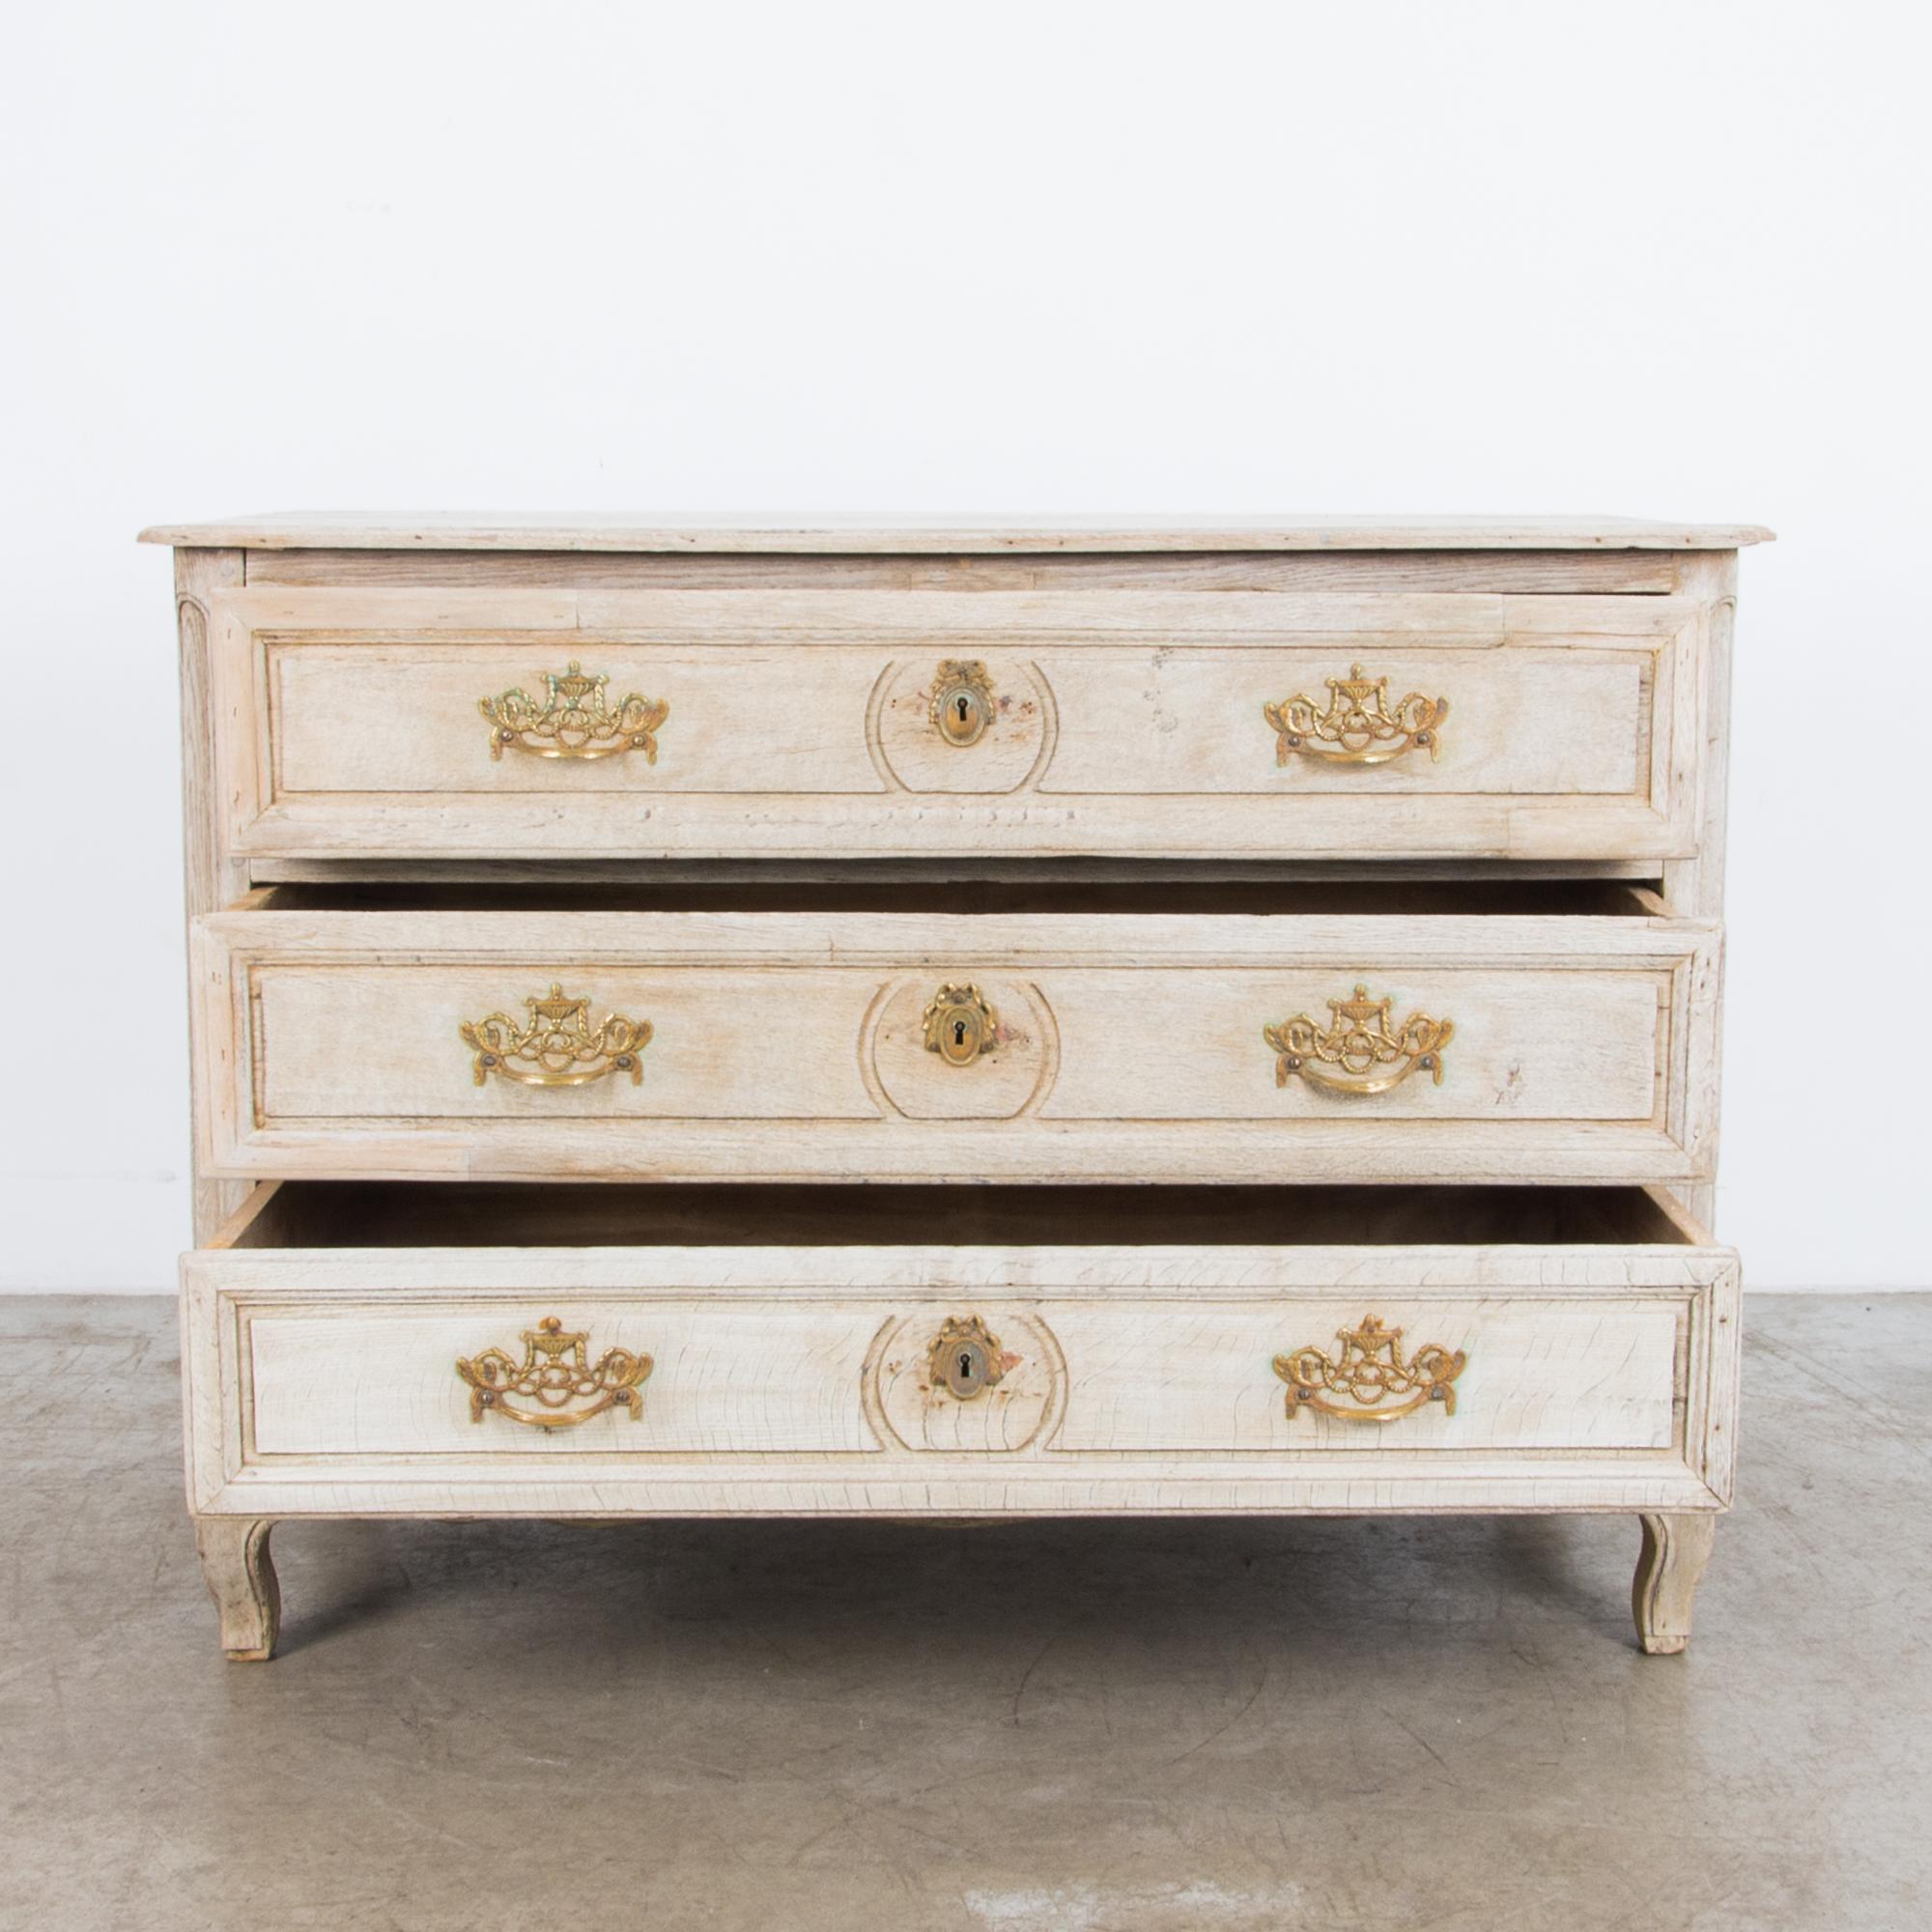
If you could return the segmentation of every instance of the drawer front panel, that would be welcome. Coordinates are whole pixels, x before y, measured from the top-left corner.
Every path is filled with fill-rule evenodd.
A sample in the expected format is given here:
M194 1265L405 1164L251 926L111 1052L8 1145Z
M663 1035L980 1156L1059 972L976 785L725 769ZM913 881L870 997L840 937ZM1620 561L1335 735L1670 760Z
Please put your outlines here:
M1128 1331L1105 1305L1076 1304L1056 1315L1056 1329L1079 1371L1060 1442L1068 1450L1138 1451L1324 1448L1350 1452L1457 1448L1662 1449L1672 1442L1673 1368L1681 1311L1665 1303L1473 1302L1431 1299L1346 1312L1332 1302L1291 1302L1278 1307L1209 1305L1175 1312L1144 1335ZM1373 1360L1378 1378L1391 1371L1391 1358L1367 1321L1399 1330L1393 1389L1374 1406L1327 1385ZM1416 1400L1427 1378L1406 1382L1401 1373L1424 1348L1466 1358L1451 1383L1453 1412L1441 1395ZM1320 1353L1300 1398L1291 1378L1249 1371L1303 1349Z
M1717 978L1714 931L1695 923L1606 919L925 919L910 916L242 913L204 921L197 949L209 1040L219 1040L210 1157L228 1172L622 1174L690 1177L1380 1179L1683 1178L1701 1163Z
M939 666L809 644L652 651L584 642L612 694L671 694L653 755L543 756L545 747L495 745L478 704L500 683L542 686L508 646L276 643L267 650L276 798L337 794L611 795L980 793L1281 795L1638 794L1652 668L1636 654L1540 648L1379 650L1374 666L1391 706L1408 692L1455 690L1457 725L1441 725L1437 757L1399 753L1375 765L1348 762L1312 735L1301 755L1286 755L1265 708L1310 689L1325 714L1327 676L1348 676L1334 650L1043 647L1034 659L980 658L993 717L973 746L956 746L933 721ZM769 695L769 735L751 725L758 693Z
M1447 1506L1484 1481L1585 1505L1605 1484L1711 1498L1728 1481L1729 1398L1735 1352L1735 1264L1723 1250L1630 1251L1607 1248L1554 1254L1430 1250L1024 1251L529 1251L199 1254L186 1261L193 1476L205 1507L469 1507L680 1510L708 1483L713 1509L895 1509L929 1482L921 1509L944 1510L989 1482L1008 1484L1006 1508L1054 1508L1081 1482L1100 1508L1166 1483L1199 1507L1211 1486L1235 1508L1320 1506L1352 1483L1373 1507Z
M462 1301L402 1311L380 1303L355 1310L258 1314L246 1325L253 1447L261 1456L407 1453L481 1454L730 1452L859 1453L875 1446L855 1397L870 1333L847 1312L810 1306L657 1304L562 1301L530 1311ZM472 1390L455 1365L500 1348L519 1365L528 1351L523 1337L553 1316L566 1334L584 1333L590 1367L613 1347L652 1359L635 1419L626 1403L576 1422L596 1395L548 1408L508 1396L472 1416ZM504 1416L524 1412L556 1418L554 1430L518 1425Z
M1678 598L1113 594L410 592L255 589L216 599L216 673L223 776L238 852L297 858L1113 854L1643 857L1691 850L1707 609Z
M1359 1095L1339 1067L1334 1090L1278 1076L1264 1028L1300 1013L1332 1030L1324 994L1350 993L1331 972L1211 970L1045 971L1032 981L972 970L1001 1037L967 1066L951 1065L925 1044L923 1021L943 980L884 978L877 969L587 966L562 970L565 988L594 996L592 1014L644 1015L652 1029L637 1085L621 1076L540 1093L498 1079L476 1085L462 1023L505 1008L516 1028L528 1027L525 995L542 991L548 961L523 969L262 966L252 990L262 1122L269 1125L341 1119L537 1122L548 1119L765 1121L1000 1120L1020 1117L1100 1123L1135 1120L1289 1122L1306 1118L1406 1120L1651 1121L1656 1108L1660 1005L1669 1000L1668 975L1643 972L1409 970L1374 987L1392 1001L1388 1034L1414 1006L1454 1018L1439 1086L1425 1073L1387 1093Z
M1118 1306L1096 1301L759 1305L569 1297L517 1311L485 1302L405 1310L378 1304L348 1312L258 1312L245 1327L252 1441L256 1455L611 1455L926 1452L1344 1451L1533 1448L1668 1449L1672 1441L1679 1308L1665 1301L1592 1304L1382 1299L1371 1313L1318 1300ZM554 1318L565 1336L584 1335L588 1366L613 1348L651 1358L638 1417L623 1404L597 1408L597 1391L547 1407L510 1394L472 1412L472 1388L455 1365L499 1348L517 1368L548 1339L539 1323ZM1282 1354L1312 1348L1337 1371L1380 1345L1360 1338L1365 1318L1396 1330L1401 1368L1422 1347L1467 1358L1450 1383L1455 1405L1401 1384L1376 1407L1329 1391L1299 1400L1274 1364ZM998 1382L961 1401L935 1378L929 1354L949 1323L978 1321L999 1346Z

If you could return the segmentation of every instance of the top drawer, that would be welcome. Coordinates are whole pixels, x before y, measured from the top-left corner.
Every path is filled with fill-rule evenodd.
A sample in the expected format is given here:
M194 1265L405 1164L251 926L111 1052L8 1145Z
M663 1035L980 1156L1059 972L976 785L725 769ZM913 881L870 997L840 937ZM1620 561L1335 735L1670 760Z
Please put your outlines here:
M256 589L216 594L213 629L218 779L237 855L312 859L1027 856L1653 859L1693 852L1709 606L1687 598L1152 592L1009 593Z

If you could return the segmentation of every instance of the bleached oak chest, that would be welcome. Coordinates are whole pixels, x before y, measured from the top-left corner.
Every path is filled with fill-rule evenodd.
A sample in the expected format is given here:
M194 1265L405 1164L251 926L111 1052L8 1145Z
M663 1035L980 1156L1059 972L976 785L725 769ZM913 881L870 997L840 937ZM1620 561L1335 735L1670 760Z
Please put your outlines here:
M188 1495L229 1654L267 1658L280 1615L268 1535L285 1518L1601 1511L1642 1518L1634 1611L1645 1649L1682 1649L1715 1516L1730 1496L1739 1337L1738 1261L1706 1233L1717 1149L1725 739L1737 550L1766 532L1639 524L813 526L294 517L148 531L175 548L185 704L198 1245L183 1262Z

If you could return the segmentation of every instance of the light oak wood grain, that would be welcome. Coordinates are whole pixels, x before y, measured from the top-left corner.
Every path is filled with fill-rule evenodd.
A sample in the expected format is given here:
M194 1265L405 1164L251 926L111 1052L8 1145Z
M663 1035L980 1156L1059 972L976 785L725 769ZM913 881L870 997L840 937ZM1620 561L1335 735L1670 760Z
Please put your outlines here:
M1717 929L1707 923L1646 918L1283 915L1275 917L298 911L246 909L200 920L194 947L210 1104L203 1156L224 1176L649 1175L662 1179L1701 1179ZM1396 1024L1417 1009L1456 1025L1439 1085L1423 1073L1383 1095L1337 1095L1278 1074L1264 1029L1304 1012L1323 1025L1359 980L1392 1002ZM637 1085L623 1077L552 1091L476 1079L460 1026L499 1011L518 1021L551 983L654 1030ZM1004 1029L996 1049L958 1068L925 1048L920 1016L944 983L979 984Z
M981 1293L971 1301L1010 1355L1001 1385L965 1404L928 1386L926 1352L953 1307L917 1295L800 1301L773 1295L749 1305L674 1294L581 1300L554 1291L542 1311L589 1335L592 1358L612 1346L655 1359L639 1419L611 1408L581 1427L549 1435L469 1413L469 1392L452 1363L497 1346L520 1357L520 1334L541 1318L454 1294L426 1305L257 1313L246 1318L248 1456L662 1457L686 1455L859 1454L904 1450L1149 1453L1591 1448L1656 1451L1672 1447L1679 1306L1667 1299L1573 1306L1539 1301L1380 1300L1377 1313L1408 1325L1409 1340L1470 1352L1454 1416L1436 1403L1383 1429L1310 1413L1289 1416L1273 1356L1303 1345L1342 1353L1336 1335L1365 1312L1303 1297L1137 1305L1127 1321L1117 1298L1088 1299L1050 1290L1024 1305ZM869 1427L861 1396L874 1397L888 1421Z
M302 512L156 526L141 532L141 541L185 548L229 547L286 549L660 551L838 554L844 552L965 554L1059 551L1577 549L1731 550L1772 538L1770 530L1756 525L1712 526L1608 517L1448 518L1138 517L1003 518L730 515L668 516L485 514L405 515L366 512Z
M1736 554L1722 553L1682 559L1686 591L1702 606L1705 639L1700 655L1704 680L1694 720L1687 720L1683 731L1695 734L1695 765L1697 838L1691 853L1666 861L1662 869L1662 887L1669 904L1685 913L1717 920L1723 911L1729 758L1729 723L1738 571ZM1716 1188L1709 1181L1686 1185L1681 1191L1688 1206L1707 1226L1715 1226ZM1714 1081L1710 1120L1714 1137L1718 1128L1717 1089ZM1716 989L1721 1038L1721 978ZM1716 1139L1711 1150L1716 1166Z
M234 728L234 719L219 716L211 647L211 609L218 592L242 582L242 563L240 552L198 550L179 553L174 563L182 715L182 765L185 898L186 922L233 902L247 886L246 868L231 852L226 833L235 816L232 804L216 796L219 746ZM240 1202L244 1188L196 1172L191 1181L191 1210L194 1239L206 1240ZM205 1051L218 1055L221 1046L193 1038L196 1009L190 1004L190 1058L198 1065ZM190 1095L191 1117L198 1122L205 1091L197 1081Z
M1641 1647L1647 1654L1680 1654L1690 1641L1695 1593L1714 1545L1716 1522L1712 1516L1645 1513L1641 1516L1642 1543L1633 1586L1633 1609Z
M252 858L636 856L1178 854L1194 856L1644 858L1694 850L1705 607L1680 597L1184 592L577 591L531 588L240 589L221 600L217 658L223 703L247 711L252 727L224 738L230 842ZM552 759L494 750L477 704L574 661L670 708L653 758ZM1357 662L1388 680L1391 703L1411 690L1451 702L1435 750L1367 767L1283 754L1263 707L1324 688ZM928 717L939 664L965 656L986 666L1000 708L992 728L969 749L946 745Z
M246 582L258 585L477 587L486 585L642 589L862 588L979 592L1052 589L1337 590L1357 589L1569 594L1667 594L1678 587L1681 563L1703 553L1657 551L1422 551L1040 553L969 555L649 552L291 550L244 551Z
M196 1518L196 1543L205 1581L218 1614L221 1647L232 1662L266 1662L272 1656L278 1637L281 1610L279 1587L270 1549L272 1520L203 1515Z
M195 1506L211 1514L465 1513L944 1513L980 1508L998 1488L1013 1511L1333 1508L1716 1507L1728 1492L1736 1336L1736 1260L1657 1218L1651 1241L1547 1245L916 1247L460 1246L402 1251L236 1245L185 1258ZM504 1346L550 1314L592 1339L654 1356L640 1422L611 1413L552 1435L471 1413L454 1359ZM1329 1348L1367 1312L1468 1354L1454 1416L1435 1404L1384 1428L1288 1413L1273 1355L1304 1344ZM1013 1358L1014 1394L961 1416L912 1370L945 1316L980 1313ZM497 1219L490 1241L517 1238L515 1218Z
M1682 1649L1714 1516L1731 1496L1739 1360L1739 1266L1706 1233L1716 1157L1725 788L1737 549L1769 531L1624 520L544 518L346 515L158 527L179 549L199 1249L183 1262L183 1382L191 1508L228 1654L270 1656L280 1613L269 1531L284 1516L997 1515L1619 1509L1644 1518L1633 1603L1645 1650ZM472 1408L455 1358L520 1340L546 1314L654 1358L639 1410L549 1435ZM1442 1080L1345 1099L1276 1077L1261 1030L1356 983L1455 1024ZM654 1025L641 1080L552 1091L476 1084L458 1023L521 1005L552 981ZM1382 1428L1291 1412L1274 1355L1334 1339L1370 1313L1466 1355L1457 1394ZM495 758L477 702L576 660L670 706L652 761ZM1352 665L1451 703L1435 755L1343 769L1282 753L1262 710ZM972 981L996 1009L995 1051L952 1069L926 1051L920 1017L938 985ZM941 658L983 663L997 709L977 746L945 746L928 716ZM970 1403L936 1388L927 1352L942 1322L979 1314L1004 1376Z

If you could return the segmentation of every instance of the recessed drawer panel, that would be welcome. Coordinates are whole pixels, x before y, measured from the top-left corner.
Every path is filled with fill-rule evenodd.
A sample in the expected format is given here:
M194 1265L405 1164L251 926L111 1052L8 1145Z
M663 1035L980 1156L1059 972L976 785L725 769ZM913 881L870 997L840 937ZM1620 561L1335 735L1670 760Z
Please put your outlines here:
M968 1316L916 1293L803 1300L782 1279L761 1299L553 1292L542 1304L448 1293L426 1304L402 1295L344 1308L268 1307L249 1317L247 1338L253 1448L262 1456L431 1453L469 1455L866 1452L887 1447L999 1453L1030 1448L1045 1430L1061 1450L1100 1452L1529 1448L1663 1449L1671 1444L1679 1308L1671 1301L1573 1302L1380 1294L1370 1312L1291 1293L1261 1303L1249 1293L1122 1305L1056 1286L1046 1271L1047 1302L976 1290ZM988 1355L986 1402L961 1401L934 1369L934 1350L970 1365L974 1349ZM635 1397L617 1384L639 1359L650 1364ZM598 1369L615 1351L627 1359L621 1372Z
M502 589L498 592L236 589L213 600L220 784L239 854L314 860L835 856L1586 857L1615 861L1692 851L1707 607L1675 597L1228 593L596 592Z
M1507 1507L1713 1501L1727 1480L1737 1285L1734 1260L1640 1190L1144 1190L1130 1203L1065 1190L985 1190L967 1225L934 1190L813 1189L814 1202L761 1201L757 1220L712 1189L330 1188L290 1183L239 1232L238 1244L186 1259L197 1505L279 1512L311 1508L937 1510L979 1506L1003 1484L1002 1510L1057 1509L1084 1483L1101 1507L1456 1506L1486 1481ZM965 1240L900 1240L949 1229Z
M1717 977L1716 928L1659 917L996 916L589 911L282 911L272 905L205 919L196 937L208 1071L210 1164L227 1174L923 1179L1679 1179L1703 1172Z

